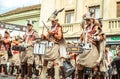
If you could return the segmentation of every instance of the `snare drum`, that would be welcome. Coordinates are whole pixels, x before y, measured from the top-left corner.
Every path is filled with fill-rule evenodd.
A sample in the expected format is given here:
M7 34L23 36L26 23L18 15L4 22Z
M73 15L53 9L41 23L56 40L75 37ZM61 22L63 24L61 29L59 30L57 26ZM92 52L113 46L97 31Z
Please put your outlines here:
M54 42L48 42L46 46L49 47L54 47Z
M12 46L12 50L19 51L20 50L20 46Z
M83 45L83 48L86 50L91 50L92 48L92 43L87 43Z
M27 49L24 47L20 46L20 51L25 51Z
M68 44L66 48L67 52L68 52L81 53L83 53L84 49L83 50L83 45L77 45L79 46L73 45L69 46Z
M33 54L37 54L42 55L40 54L45 54L46 50L45 52L46 48L46 44L44 43L37 43L33 45L35 46L34 47Z
M25 51L27 49L25 47L19 46L12 46L12 50L19 51Z
M91 68L85 67L84 70L83 70L85 75L89 75L93 73L93 68Z

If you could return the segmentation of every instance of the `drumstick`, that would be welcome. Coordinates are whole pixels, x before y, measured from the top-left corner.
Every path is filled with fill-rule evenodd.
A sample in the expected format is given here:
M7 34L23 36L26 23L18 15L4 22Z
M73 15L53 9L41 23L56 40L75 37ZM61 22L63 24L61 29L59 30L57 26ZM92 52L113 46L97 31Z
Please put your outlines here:
M42 34L44 34L44 27L43 25Z
M42 19L42 22L47 30L49 30L49 28L47 27L43 21Z
M43 23L45 28L48 30L50 29L45 25L45 24L42 19L42 23ZM50 37L49 38L50 40Z

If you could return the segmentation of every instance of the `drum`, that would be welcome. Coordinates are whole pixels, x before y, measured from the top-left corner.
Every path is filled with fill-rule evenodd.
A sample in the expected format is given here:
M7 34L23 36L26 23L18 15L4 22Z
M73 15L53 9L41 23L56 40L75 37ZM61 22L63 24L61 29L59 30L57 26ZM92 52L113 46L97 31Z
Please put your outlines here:
M54 42L46 42L46 53L52 53L54 51L53 48L55 46Z
M25 51L27 49L24 47L20 46L19 50L21 51Z
M91 50L92 48L92 43L85 43L87 44L83 44L83 48L86 50Z
M93 73L93 68L91 68L85 67L84 69L84 73L85 75L89 75Z
M46 47L52 48L53 46L54 48L54 42L48 42L47 44L46 42Z
M71 60L67 60L63 62L63 66L65 71L65 77L69 77L71 75L75 72L75 69L72 65L70 61Z
M84 49L83 48L83 44L81 44L77 46L73 44L74 45L67 45L66 49L68 53L69 52L79 53L83 53Z
M12 50L19 51L25 51L27 49L25 47L19 46L12 46Z
M41 54L39 55L44 54L45 54L46 50L46 44L44 43L37 43L33 45L35 46L34 47L33 54Z
M67 51L68 52L81 53L83 53L84 50L91 50L92 48L92 43L90 43L84 44L82 43L77 46L75 45L74 44L69 46L68 44L67 47L66 49Z
M12 50L19 51L20 50L20 46L12 46Z

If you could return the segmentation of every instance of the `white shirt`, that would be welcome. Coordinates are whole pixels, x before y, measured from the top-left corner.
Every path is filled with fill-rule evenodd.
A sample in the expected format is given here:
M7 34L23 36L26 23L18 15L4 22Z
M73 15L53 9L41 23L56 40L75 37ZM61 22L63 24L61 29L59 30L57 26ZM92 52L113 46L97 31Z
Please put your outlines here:
M107 53L107 57L108 65L110 65L110 61L111 63L110 58L112 58L112 53L110 51Z

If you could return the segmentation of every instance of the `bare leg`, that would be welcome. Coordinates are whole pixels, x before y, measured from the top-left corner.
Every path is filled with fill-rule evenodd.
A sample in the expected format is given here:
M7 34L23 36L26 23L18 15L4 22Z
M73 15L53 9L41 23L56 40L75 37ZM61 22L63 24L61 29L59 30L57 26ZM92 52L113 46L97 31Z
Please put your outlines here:
M60 79L59 72L59 65L55 65L54 67L55 71L55 79Z
M44 61L44 62L41 74L41 78L39 79L46 79L47 66L48 62L49 61Z
M83 70L78 70L78 79L83 79Z
M28 68L28 72L27 70L28 74L28 79L32 78L32 64L28 64L27 66Z
M65 74L66 74L63 66L62 67L61 65L60 70L61 68L62 78L65 79Z
M23 63L21 66L21 76L23 79L25 75L27 70L26 63Z
M54 67L50 68L49 68L47 72L48 72L48 76L49 78L47 79L53 79L54 77Z

